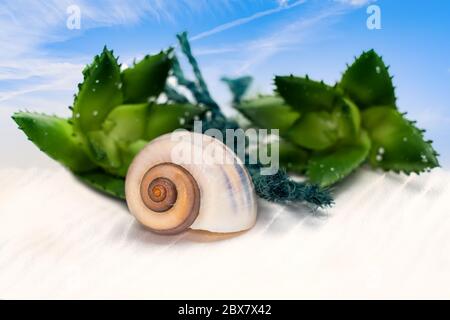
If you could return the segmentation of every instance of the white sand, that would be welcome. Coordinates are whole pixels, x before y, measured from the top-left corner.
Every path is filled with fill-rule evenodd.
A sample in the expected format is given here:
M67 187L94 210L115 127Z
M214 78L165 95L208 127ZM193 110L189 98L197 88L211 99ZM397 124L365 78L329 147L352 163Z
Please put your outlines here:
M167 237L154 235L143 229L128 213L124 204L87 189L64 169L0 169L0 298L299 298L450 298L450 173L439 169L425 175L408 177L363 170L349 179L335 191L337 205L325 213L318 212L314 218L305 207L289 209L264 202L260 203L258 222L253 230L234 237L217 237L195 233Z

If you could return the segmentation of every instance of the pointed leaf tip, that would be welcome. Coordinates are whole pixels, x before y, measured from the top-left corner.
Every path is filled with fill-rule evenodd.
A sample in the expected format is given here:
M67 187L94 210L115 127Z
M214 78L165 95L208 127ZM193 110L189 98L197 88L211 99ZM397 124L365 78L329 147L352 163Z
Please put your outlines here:
M276 76L275 81L277 92L283 97L287 104L293 107L300 112L331 110L338 96L336 90L332 87L320 82L312 80L307 76L303 78L299 77L283 76Z
M153 97L156 98L163 91L172 63L171 59L166 53L162 52L156 55L148 55L138 63L134 62L133 66L123 71L121 77L123 85L122 89L123 91L125 103L142 103L147 102L149 98Z
M101 126L105 118L112 109L121 104L123 100L121 91L117 84L120 83L120 69L112 53L107 51L106 47L100 56L96 56L91 64L85 67L83 72L84 76L84 81L79 87L79 92L74 100L72 117L74 124L74 129L82 134L92 130L98 130Z
M342 89L361 109L365 109L371 106L382 105L388 105L395 106L395 90L388 70L380 56L372 49L367 52L363 52L345 72L339 85Z
M49 156L75 172L81 172L93 169L95 166L89 159L80 145L80 143L73 135L73 129L66 119L59 118L57 117L25 112L14 113L13 118L20 128L35 145Z
M421 172L439 165L436 153L430 142L424 139L421 131L406 119L396 110L389 107L372 107L363 112L363 125L368 131L373 143L369 158L372 166L382 168L385 170L396 170L406 172Z
M311 182L316 183L323 187L329 186L338 182L346 177L361 165L366 159L369 153L371 144L368 136L366 132L362 131L359 137L350 143L342 145L327 151L319 152L315 152L308 163L307 174Z

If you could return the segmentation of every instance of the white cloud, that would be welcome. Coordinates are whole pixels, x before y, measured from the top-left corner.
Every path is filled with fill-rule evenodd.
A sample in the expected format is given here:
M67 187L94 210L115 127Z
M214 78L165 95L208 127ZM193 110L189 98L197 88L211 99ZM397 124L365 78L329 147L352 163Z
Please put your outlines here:
M233 47L211 48L206 48L196 47L195 50L195 55L197 56L208 55L212 55L228 53L238 52L242 50L242 47L238 45L234 45Z
M245 45L249 53L248 58L245 59L239 68L235 70L235 74L241 74L246 72L250 69L259 65L275 54L283 50L288 49L301 43L304 42L307 37L315 32L317 28L327 21L346 12L344 9L333 6L328 6L327 8L314 14L289 23L282 28L249 43Z
M168 21L174 21L177 14L194 14L206 9L226 11L230 8L230 0L221 0L212 2L205 0L182 0L176 1L154 0L101 0L97 1L79 0L60 0L30 1L2 0L0 6L0 42L2 46L0 53L0 80L4 83L0 88L0 107L14 105L14 100L21 101L19 97L52 89L56 90L75 91L76 83L81 80L81 71L84 63L88 62L91 57L73 57L65 58L50 56L42 47L46 44L57 41L62 41L78 35L88 29L107 26L136 24L145 19L152 19ZM66 9L73 4L79 6L81 13L81 31L67 30L66 23L68 16ZM5 86L5 82L14 82L14 88Z
M336 0L334 1L349 5L358 7L369 4L370 3L377 1L375 0Z
M4 83L0 88L0 107L11 106L17 103L31 100L30 96L39 92L75 91L77 82L81 80L81 73L84 63L82 63L83 57L71 58L61 58L48 56L47 52L40 48L50 42L63 40L80 33L71 31L66 28L66 20L68 16L65 9L75 2L67 0L33 1L26 1L22 2L7 0L0 3L0 41L2 45L0 64L0 80ZM143 5L140 1L135 2L135 6L130 5L122 7L121 11L117 6L121 1L102 1L101 6L96 7L86 1L79 1L75 3L81 7L82 30L99 26L124 23L132 23L137 21ZM67 99L71 100L71 94L66 92ZM65 97L61 102L67 102Z
M138 23L144 19L156 19L168 21L176 20L178 13L184 16L195 15L209 11L224 13L245 5L237 0L210 1L206 0L181 0L177 1L155 0L100 0L95 2L84 0L63 0L27 1L5 0L0 3L0 40L2 47L0 54L0 81L14 83L13 87L0 86L0 106L13 106L18 103L29 101L40 92L64 92L65 94L61 101L65 106L72 97L67 92L74 92L77 84L81 79L81 71L84 64L89 61L90 57L65 58L50 56L41 49L42 45L55 41L61 41L80 33L66 29L67 7L74 4L79 6L81 11L81 31L97 27ZM241 50L245 56L248 52L248 57L244 58L243 65L236 72L243 72L261 63L274 54L302 41L309 28L330 16L330 11L292 23L281 29L254 41L240 45L236 44L231 48L198 49L197 54L216 54ZM305 0L288 1L276 0L278 6L216 27L193 37L193 39L200 39L253 21L260 18L293 8L302 4ZM361 2L361 0L346 0L352 3ZM55 95L61 99L61 95ZM251 3L259 2L255 0Z
M289 20L283 20L284 24L279 25L275 28L269 28L261 31L262 35L255 35L254 40L237 43L233 43L228 46L216 46L212 48L194 46L194 55L210 55L219 54L225 56L218 58L221 64L213 63L207 63L202 65L203 72L212 93L217 102L224 108L225 112L232 112L229 107L230 96L227 90L224 90L224 86L219 79L225 74L229 76L239 76L245 74L253 74L258 73L260 68L271 58L283 51L290 50L299 50L308 44L307 42L317 38L318 33L324 30L328 32L331 25L339 21L339 17L347 13L352 12L354 8L331 2L326 6L321 6L307 9L299 12L297 16L291 15ZM260 82L256 78L251 90L255 93L269 92L272 90L270 82Z
M264 11L258 12L250 16L238 19L232 21L218 26L210 30L201 33L197 35L190 38L191 42L192 41L198 40L230 29L239 26L246 24L263 17L267 16L286 10L291 9L300 5L306 2L306 0L298 0L291 4L289 4L287 0L278 0L279 6L275 8L266 10Z
M277 0L277 2L279 5L280 6L287 6L288 4L288 0Z
M22 85L12 89L0 89L0 105L11 99L24 95L38 91L53 90L51 91L65 90L69 89L73 90L82 77L80 72L84 64L80 64L65 62L57 62L39 58L37 59L22 60L20 65L13 62L5 66L0 63L0 80L15 80Z
M346 13L351 11L366 0L334 0L326 6L320 7L321 9L315 11L307 10L308 14L290 21L283 26L276 29L268 29L268 33L254 40L242 43L233 43L230 47L196 48L195 55L206 55L236 53L241 56L239 59L233 58L231 65L238 65L238 68L226 68L228 74L237 76L242 74L251 72L271 57L281 51L299 48L299 44L304 43L312 35L317 34L317 29L327 24L335 22L335 18ZM232 28L252 21L261 15L272 14L304 3L306 1L298 1L290 3L287 7L280 7L255 14L249 17L239 19L214 28L191 38L194 40L200 39ZM278 1L280 6L288 2ZM351 6L347 6L337 2L345 2ZM225 60L221 60L223 65Z

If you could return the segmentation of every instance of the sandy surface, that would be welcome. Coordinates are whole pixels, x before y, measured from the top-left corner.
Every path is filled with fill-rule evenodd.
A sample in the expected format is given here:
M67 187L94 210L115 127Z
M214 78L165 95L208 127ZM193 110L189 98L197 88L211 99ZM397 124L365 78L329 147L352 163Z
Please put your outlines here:
M439 169L421 176L405 176L362 170L335 190L337 205L331 209L313 214L306 207L286 208L260 201L258 223L252 230L237 235L223 236L190 232L176 236L157 236L143 229L128 212L124 204L87 189L63 169L4 169L0 173L0 298L271 298L450 298L450 173Z

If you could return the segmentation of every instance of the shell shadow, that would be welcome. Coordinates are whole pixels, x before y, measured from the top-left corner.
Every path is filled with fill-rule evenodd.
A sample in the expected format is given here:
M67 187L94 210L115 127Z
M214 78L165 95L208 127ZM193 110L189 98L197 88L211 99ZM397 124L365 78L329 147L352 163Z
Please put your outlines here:
M282 236L294 229L300 224L313 228L319 228L326 222L329 215L325 209L315 208L310 207L304 204L288 204L278 205L265 201L260 201L259 204L257 228L263 234L269 234L277 236Z
M152 232L136 220L132 222L126 233L126 237L127 241L136 242L148 245L166 246L175 244L202 243L216 243L226 241L250 234L258 233L279 236L283 236L300 224L315 229L321 228L326 222L329 216L327 209L313 208L305 204L275 204L271 202L259 199L258 202L258 215L256 224L253 228L244 231L229 233L218 233L206 231L189 229L183 233L176 235L161 235ZM125 201L116 200L125 208L128 211Z
M127 240L151 245L158 245L163 246L172 245L176 243L187 243L192 242L207 243L224 241L235 238L248 232L248 231L235 232L231 233L219 233L197 230L192 230L190 229L182 233L175 235L163 235L152 232L136 220L132 222L132 223L127 233Z
M203 243L218 242L232 239L243 235L249 232L248 230L238 232L228 233L218 233L206 231L198 230L188 230L185 234L182 241L193 242L199 242Z

